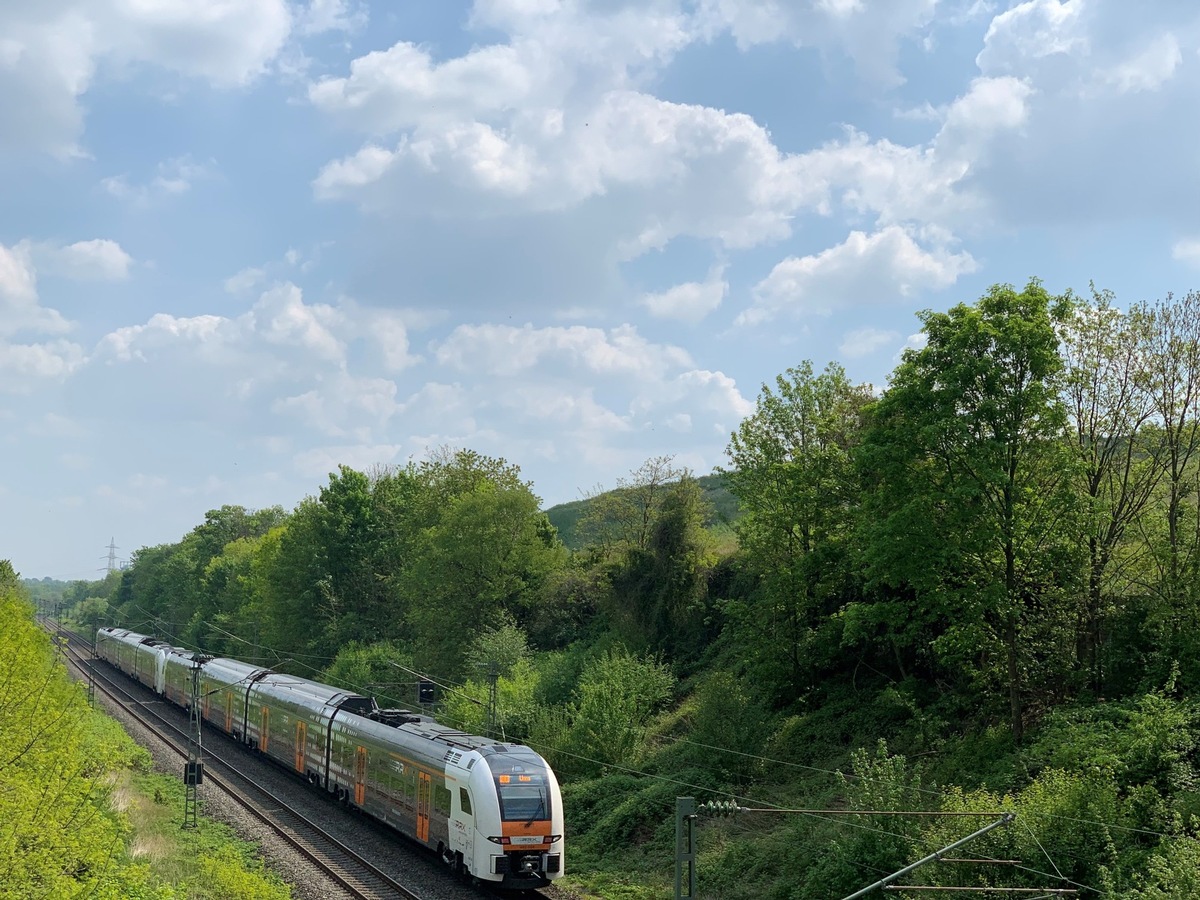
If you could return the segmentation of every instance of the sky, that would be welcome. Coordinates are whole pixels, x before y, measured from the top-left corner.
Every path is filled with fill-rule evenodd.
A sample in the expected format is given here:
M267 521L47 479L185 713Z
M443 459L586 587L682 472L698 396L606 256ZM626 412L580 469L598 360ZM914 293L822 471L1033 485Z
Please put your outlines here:
M111 541L123 561L140 547L177 541L221 504L294 507L342 464L363 470L421 459L438 447L467 448L516 463L547 507L611 486L650 457L666 455L700 475L724 463L730 433L753 410L763 384L804 361L842 364L852 380L884 387L904 348L920 340L917 312L973 302L991 285L1040 278L1051 291L1112 289L1120 306L1191 290L1200 266L1200 6L1186 0L474 0L0 0L0 551L25 577L100 578Z

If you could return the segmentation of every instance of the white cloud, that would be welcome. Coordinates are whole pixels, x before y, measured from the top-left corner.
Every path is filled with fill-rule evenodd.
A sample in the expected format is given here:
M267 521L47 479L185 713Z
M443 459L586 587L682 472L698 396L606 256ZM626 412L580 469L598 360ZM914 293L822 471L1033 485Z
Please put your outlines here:
M272 411L298 418L304 425L329 437L346 438L368 441L376 429L384 425L400 408L396 400L396 384L388 379L365 377L354 377L341 372L323 380L314 388L302 394L280 398L272 404Z
M1172 258L1200 269L1200 237L1190 237L1177 240L1172 247Z
M262 284L266 274L264 269L259 267L251 267L242 270L224 281L224 289L229 293L237 294L246 292Z
M789 42L796 46L841 51L852 59L859 74L870 81L885 85L894 85L904 82L896 64L900 45L905 39L917 39L932 21L939 0L893 0L871 3L860 0L818 0L814 3L801 3L790 0L700 0L698 16L699 24L710 36L727 29L743 50L762 43Z
M1174 35L1167 33L1159 36L1151 41L1142 49L1129 58L1116 65L1106 76L1105 80L1117 88L1119 93L1129 93L1157 90L1175 74L1183 59L1178 41Z
M1022 76L1032 74L1044 61L1071 56L1085 56L1089 51L1089 43L1083 28L1084 0L1027 0L994 17L984 38L984 49L977 55L976 62L982 73L1004 73Z
M239 324L225 317L213 315L203 315L191 317L177 317L164 313L154 314L144 325L123 326L104 336L98 344L95 358L121 362L144 361L165 353L168 358L173 357L181 345L191 345L202 357L206 357L212 362L224 361L223 351L228 346L236 343L241 339Z
M288 282L274 287L263 293L251 313L255 329L268 343L300 347L325 360L339 362L345 357L345 344L332 331L344 322L340 311L331 306L323 304L306 305L299 287Z
M855 359L868 356L883 347L895 342L899 336L897 332L867 327L847 332L839 348L839 354L848 359Z
M0 5L0 94L9 100L0 109L0 156L44 151L64 158L83 155L79 142L84 123L78 99L88 91L101 64L127 70L132 77L144 65L205 80L219 87L242 86L263 73L283 47L291 29L291 13L286 0L213 0L201 4L185 0L44 0L37 2Z
M35 271L29 258L28 244L7 248L0 244L0 297L12 304L19 303L34 303L37 298Z
M308 5L298 17L297 28L302 34L311 35L334 31L354 32L365 26L368 19L368 12L365 6L346 0L310 0Z
M105 52L125 63L148 63L189 76L201 78L223 88L242 85L264 73L268 64L283 47L291 28L291 14L286 0L258 0L248 3L237 0L211 0L199 4L185 0L110 0L111 12L107 16L97 12L95 26Z
M441 63L434 63L428 51L409 42L401 42L384 51L374 51L352 61L349 76L325 78L309 87L309 99L319 110L356 124L362 130L385 134L427 122L430 118L451 122L467 121L487 112L514 109L526 101L535 88L535 75L528 69L517 48L510 45L487 45Z
M83 349L77 345L66 341L59 340L50 342L34 344L11 344L0 341L0 390L14 394L27 394L34 390L37 380L63 380L81 367L86 359Z
M43 266L49 271L78 280L123 280L127 278L134 259L116 242L106 239L92 239L60 247L46 246L39 249L44 258Z
M719 306L728 292L728 283L723 277L723 268L717 268L705 282L686 282L672 287L663 292L644 294L640 301L655 317L696 323L702 320Z
M644 378L658 378L669 368L690 365L690 356L680 347L652 344L641 337L633 326L623 325L609 331L581 326L534 328L531 324L520 328L501 325L460 325L435 349L438 363L466 371L504 377L531 370L545 363L593 375Z
M337 472L340 465L346 465L361 471L367 471L377 465L392 463L402 451L402 445L392 444L345 444L313 448L296 454L293 458L293 463L296 473L308 479L324 479L329 475Z
M30 241L23 241L10 248L0 244L0 337L24 331L46 334L55 334L69 330L70 325L57 311L40 305L37 288L36 270L31 257L33 246Z
M755 287L755 304L738 317L739 324L753 324L769 320L782 313L827 315L835 309L883 304L919 291L945 288L978 266L968 252L955 253L943 245L936 244L929 250L923 249L908 231L898 226L889 226L871 235L856 230L840 245L806 257L790 257L777 264L769 275Z

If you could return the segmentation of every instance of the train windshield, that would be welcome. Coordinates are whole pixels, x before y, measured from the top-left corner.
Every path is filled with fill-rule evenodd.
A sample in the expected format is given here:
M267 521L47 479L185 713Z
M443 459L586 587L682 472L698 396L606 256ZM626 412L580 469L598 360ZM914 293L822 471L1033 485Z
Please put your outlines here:
M531 821L550 818L546 784L541 783L498 783L501 816L503 821Z

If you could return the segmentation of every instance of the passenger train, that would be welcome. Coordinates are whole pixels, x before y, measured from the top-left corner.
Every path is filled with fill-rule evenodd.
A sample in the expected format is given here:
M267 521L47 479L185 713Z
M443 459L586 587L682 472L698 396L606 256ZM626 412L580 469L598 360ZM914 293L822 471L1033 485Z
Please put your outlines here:
M460 732L441 725L429 717L405 711L380 709L373 698L229 658L199 660L199 694L202 719L356 808L437 852L453 870L509 890L543 887L564 874L564 822L561 795L555 775L543 758L527 747ZM151 637L118 628L100 628L95 639L97 655L173 703L189 709L194 653Z

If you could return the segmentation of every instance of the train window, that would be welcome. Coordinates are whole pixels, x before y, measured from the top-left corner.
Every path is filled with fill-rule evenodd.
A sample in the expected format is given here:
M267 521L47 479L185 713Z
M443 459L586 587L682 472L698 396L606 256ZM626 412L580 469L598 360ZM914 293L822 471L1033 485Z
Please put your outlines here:
M449 790L442 785L435 785L433 795L433 805L435 810L447 815L450 813L451 801L451 795Z
M544 784L523 783L525 784L498 784L501 816L504 821L516 821L521 820L530 821L549 818L546 788Z
M469 794L464 786L459 788L460 799L460 803L463 814L468 815L472 815L472 808Z

